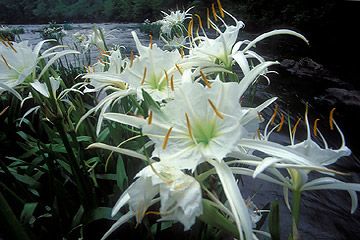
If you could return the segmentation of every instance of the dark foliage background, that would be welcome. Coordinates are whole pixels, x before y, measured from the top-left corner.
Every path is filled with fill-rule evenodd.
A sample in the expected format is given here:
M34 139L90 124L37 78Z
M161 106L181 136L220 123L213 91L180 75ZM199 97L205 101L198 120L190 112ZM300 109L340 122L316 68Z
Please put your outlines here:
M307 54L319 61L329 65L344 78L360 89L359 81L354 78L356 66L354 62L350 61L350 52L355 52L357 48L355 37L357 27L356 15L359 9L360 2L356 1L336 0L254 0L222 0L222 7L246 23L245 31L259 32L282 27L290 28L306 35L312 46ZM58 23L71 22L142 22L146 19L153 21L160 19L162 10L195 6L194 11L205 18L207 10L216 0L85 0L0 0L0 24L14 24L47 23L54 20Z

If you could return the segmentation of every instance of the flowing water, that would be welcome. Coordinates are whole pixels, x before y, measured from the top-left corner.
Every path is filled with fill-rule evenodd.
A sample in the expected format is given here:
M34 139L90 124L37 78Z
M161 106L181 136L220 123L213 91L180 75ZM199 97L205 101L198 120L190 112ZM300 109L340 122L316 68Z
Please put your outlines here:
M313 123L316 118L320 118L319 127L326 138L330 147L339 148L341 141L337 131L329 131L328 120L329 112L333 106L329 105L325 95L329 87L343 90L342 86L348 84L339 79L335 81L327 76L301 76L291 73L280 66L273 67L279 74L268 74L271 81L270 86L265 79L260 81L257 88L256 103L259 103L274 96L278 97L277 103L279 110L286 116L290 112L292 127L300 116L304 119L305 103L309 101L309 117ZM354 214L350 214L351 201L347 191L321 190L303 193L299 230L303 239L329 239L340 240L360 238L360 210L358 209ZM347 140L347 144L354 152L350 157L346 157L333 164L331 168L352 174L349 176L338 176L338 179L348 182L360 183L360 169L359 152L357 148L355 122L358 115L359 105L343 103L336 110L336 115L337 122L343 130ZM291 227L291 218L283 200L283 189L279 186L248 177L243 177L244 185L240 188L244 197L252 196L261 185L261 189L253 200L259 208L278 197L280 203L282 233L282 239L286 239ZM306 44L297 40L293 40L291 36L268 39L257 46L257 51L267 59L281 61L285 58L299 59L307 55ZM149 43L149 35L139 32L139 25L134 23L104 23L95 25L104 28L106 32L112 31L113 38L107 39L108 47L115 43L125 47L123 53L128 54L132 51L136 52L136 48L130 31L136 31L141 42L145 45ZM38 31L47 25L18 25L13 28L24 27L25 33L20 36L22 40L28 40L32 45L42 40ZM71 24L72 28L64 38L64 44L72 45L69 36L76 32L92 33L93 24L87 23ZM272 134L272 140L285 144L289 144L287 126L281 132ZM303 120L297 131L297 138L300 142L307 137ZM264 119L270 119L274 110L269 108L263 112ZM254 39L256 34L241 33L240 38ZM94 60L99 56L98 49L93 49L91 55ZM160 45L160 40L154 40Z

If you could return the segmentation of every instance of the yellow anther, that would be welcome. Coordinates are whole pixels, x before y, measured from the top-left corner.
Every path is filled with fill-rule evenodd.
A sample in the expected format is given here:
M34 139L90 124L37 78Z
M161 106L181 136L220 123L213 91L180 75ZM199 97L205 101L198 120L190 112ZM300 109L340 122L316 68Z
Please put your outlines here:
M152 122L153 112L150 108L150 110L147 123L148 123L149 126Z
M259 128L258 127L257 132L259 140L263 139L261 137L261 136Z
M145 81L147 69L145 66L143 76L141 83L141 85L143 85Z
M300 123L301 119L302 118L299 118L294 127L292 131L292 134L294 134L299 123Z
M152 35L149 35L150 39L150 49L152 49L153 45L153 40Z
M104 61L100 58L97 59L101 62L101 63L105 65Z
M217 21L217 17L216 13L215 6L216 5L212 4L212 8L213 16L215 20L216 21Z
M203 28L201 18L198 14L194 14L199 20L199 26L202 30Z
M280 131L284 123L284 116L282 112L281 115L281 121L279 127L277 131L278 133Z
M201 69L200 72L200 73L206 86L209 88L211 88L211 85L210 85L208 80L205 75L202 71Z
M223 116L218 110L214 104L209 98L208 101L213 109L215 113L219 118L223 119L224 117Z
M193 34L192 35L193 31L193 19L191 19L188 25L188 37L192 36Z
M316 137L317 135L317 122L321 119L316 119L314 122L314 127L313 132Z
M165 149L166 148L169 137L170 134L173 127L170 127L167 132L165 136L165 137L162 148L164 151Z
M141 199L138 206L137 213L138 221L139 221L140 215L141 205L142 201ZM136 222L138 223L140 222L138 222ZM135 228L136 228L136 227L135 226Z
M11 69L11 68L4 57L3 56L1 53L1 57L8 68L10 71Z
M180 74L183 75L183 73L180 67L176 64L175 65Z
M131 51L130 62L129 68L130 66L130 69L133 65L134 55L133 51Z
M0 116L2 116L6 111L9 107L8 105L7 107L6 107L0 112Z
M171 75L170 86L171 86L171 90L174 91L174 84L173 75Z
M7 48L8 46L4 40L0 37L0 40Z
M166 70L164 68L164 71L167 83L167 86L169 86L169 78Z
M187 123L188 131L189 135L193 141L194 139L192 133L190 121L187 113L185 111L185 115Z
M330 113L329 121L330 127L330 129L333 130L334 129L333 124L333 120L334 122L333 118L333 114L336 108L333 108Z
M209 14L210 16L209 12L209 8L207 8L207 28L210 29L210 19Z
M259 117L259 121L262 122L263 121L261 115L259 111L257 111L258 117Z
M152 211L148 211L148 213L147 211L145 215L153 214L157 215L161 215L161 213L160 212Z
M181 57L183 60L184 55L184 51L182 46L180 50Z
M277 111L278 107L276 104L274 111L274 113L270 124L271 126L274 122L275 118L277 114Z
M7 37L6 40L11 49L16 53L17 53L17 52L13 46L12 45L12 44L8 39Z
M224 14L221 4L220 0L217 0L218 5L220 12L221 17L224 18Z
M104 50L99 47L98 46L98 50L100 54L102 57L103 58L105 58L105 55L108 56L110 55L104 51Z

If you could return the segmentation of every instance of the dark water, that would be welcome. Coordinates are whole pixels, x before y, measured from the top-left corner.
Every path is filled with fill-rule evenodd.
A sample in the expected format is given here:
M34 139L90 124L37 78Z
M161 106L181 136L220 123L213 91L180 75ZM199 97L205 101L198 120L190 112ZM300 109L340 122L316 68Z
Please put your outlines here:
M349 173L351 176L339 176L338 179L348 182L360 183L360 170L359 151L357 137L359 130L358 120L360 116L360 103L350 104L340 101L329 101L333 98L328 96L327 89L334 88L344 91L353 88L346 80L338 77L339 73L329 70L330 76L336 77L336 82L328 76L301 76L291 73L281 66L271 68L279 73L268 75L271 80L270 86L264 79L260 81L257 89L256 102L260 103L274 96L278 97L276 103L285 116L290 111L292 125L300 117L304 118L305 102L309 102L309 118L313 120L320 117L319 127L331 147L336 148L340 146L340 138L338 132L329 130L328 121L329 112L333 107L337 108L334 117L346 136L347 144L353 152L351 156L341 159L336 163L332 165L333 169ZM360 209L353 214L350 214L351 201L347 191L321 190L303 193L299 230L303 239L331 239L335 240L350 239L360 239ZM244 197L251 196L262 186L254 201L259 208L278 197L281 211L282 239L287 239L291 224L289 212L284 203L282 187L244 176L244 185L241 190ZM293 59L297 61L302 58L311 55L311 49L303 42L291 36L283 36L271 38L257 45L256 51L269 60L276 60ZM130 32L135 30L143 44L149 44L149 35L139 32L139 24L127 23L104 23L96 25L104 28L106 32L113 30L112 34L114 38L107 41L108 45L119 44L126 47L124 51L126 55L137 50ZM21 40L28 40L33 44L41 41L40 34L34 31L44 27L44 25L13 26L25 28L25 34L21 35ZM68 31L68 35L64 37L64 44L70 44L69 36L76 32L91 32L94 24L72 24L73 29ZM290 144L285 126L279 135L273 134L273 140L285 144ZM305 139L305 126L303 121L297 130L297 138L300 142ZM269 108L263 111L263 116L267 119L271 118L274 109ZM258 34L240 33L240 38L254 39ZM99 53L95 48L91 53L95 60ZM157 39L158 44L162 43Z

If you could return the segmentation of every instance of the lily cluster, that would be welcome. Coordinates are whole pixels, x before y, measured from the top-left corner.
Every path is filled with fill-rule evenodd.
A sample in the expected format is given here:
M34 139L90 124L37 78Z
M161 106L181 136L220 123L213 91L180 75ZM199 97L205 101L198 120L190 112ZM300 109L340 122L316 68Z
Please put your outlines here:
M357 208L356 191L360 190L360 184L345 183L328 176L309 181L307 175L314 171L329 175L342 174L326 167L342 157L350 155L351 151L347 147L342 133L331 114L330 124L335 126L342 138L342 146L337 150L330 149L315 124L314 135L319 134L323 140L323 148L312 140L307 109L305 115L308 137L305 141L295 144L296 125L290 133L290 144L286 146L271 141L268 136L284 125L284 115L278 125L273 126L276 114L269 121L264 130L260 132L260 125L263 121L261 111L273 103L277 98L270 99L255 107L242 106L241 100L248 87L263 77L268 80L269 67L278 62L266 61L253 48L257 42L274 35L287 34L301 38L307 43L306 38L300 34L287 29L275 30L261 35L253 40L238 41L239 30L245 25L222 9L218 0L220 17L212 5L214 19L207 18L208 25L215 29L217 37L213 39L208 37L203 27L200 16L196 14L191 16L188 11L178 11L167 14L161 22L164 33L178 42L179 37L184 39L177 49L170 51L163 50L154 43L150 35L150 45L144 46L139 40L136 33L132 32L139 56L132 52L130 58L122 58L117 51L108 51L104 68L90 72L84 76L86 91L107 91L107 95L81 119L79 124L91 114L102 109L98 120L97 135L101 130L103 119L120 123L137 135L127 141L139 138L147 139L141 150L125 149L95 142L88 148L103 148L146 161L148 165L136 175L137 180L122 194L113 209L113 216L127 203L129 211L119 219L103 237L104 239L130 218L135 217L138 226L146 215L151 214L159 215L158 221L180 221L184 226L184 230L188 230L194 223L196 218L207 214L205 204L209 204L223 213L225 220L236 225L238 239L257 239L256 234L270 235L266 232L256 230L253 225L261 218L261 213L246 201L239 190L235 175L253 176L283 186L285 200L290 209L288 198L288 189L294 193L292 213L296 224L292 227L297 229L301 192L307 190L330 189L348 190L352 199L352 212ZM129 98L137 107L127 112L108 112L114 104L124 98ZM225 194L225 201L212 193L207 182L212 175L216 175ZM234 20L235 25L227 25L223 19L225 13ZM193 25L197 21L202 34L193 31ZM173 33L174 27L181 30L179 35ZM150 206L158 207L158 211L147 210ZM217 25L219 21L226 29L222 31ZM185 20L189 20L188 28L185 27ZM118 71L111 70L113 66L117 66Z

